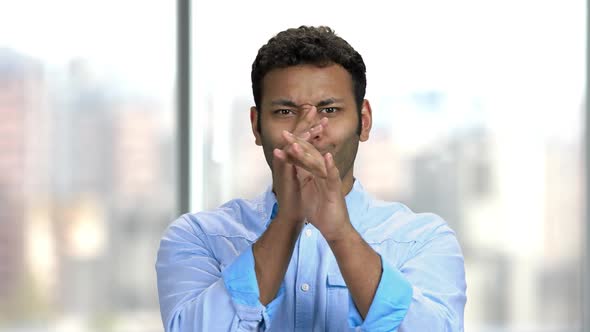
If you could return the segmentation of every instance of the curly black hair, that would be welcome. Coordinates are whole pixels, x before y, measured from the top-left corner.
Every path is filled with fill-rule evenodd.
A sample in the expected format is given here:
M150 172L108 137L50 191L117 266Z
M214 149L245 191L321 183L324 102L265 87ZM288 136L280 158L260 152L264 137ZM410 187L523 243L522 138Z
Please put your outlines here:
M352 87L359 116L366 89L366 67L360 54L346 41L335 34L334 30L326 26L311 27L306 25L298 28L291 28L280 32L261 47L252 65L251 77L254 100L257 110L260 111L262 95L262 84L264 76L273 69L283 68L303 64L313 64L321 67L333 64L341 65L351 74L353 86ZM360 133L360 120L358 133ZM257 126L260 130L260 122Z

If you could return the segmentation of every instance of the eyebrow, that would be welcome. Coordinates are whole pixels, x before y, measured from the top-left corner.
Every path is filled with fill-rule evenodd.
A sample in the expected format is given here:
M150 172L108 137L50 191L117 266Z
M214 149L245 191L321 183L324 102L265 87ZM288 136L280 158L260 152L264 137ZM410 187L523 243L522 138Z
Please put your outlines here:
M287 99L279 99L277 100L273 100L271 104L271 105L276 106L286 106L296 108L299 106L292 101Z
M323 100L319 102L316 106L317 107L321 107L330 105L336 103L338 103L343 101L343 99L329 98L324 100Z
M286 99L276 99L278 100L274 100L270 103L274 106L284 106L297 108L302 106L304 105L298 105L294 102L292 100ZM333 98L329 98L319 102L316 106L317 107L322 107L341 102L344 100L342 99Z

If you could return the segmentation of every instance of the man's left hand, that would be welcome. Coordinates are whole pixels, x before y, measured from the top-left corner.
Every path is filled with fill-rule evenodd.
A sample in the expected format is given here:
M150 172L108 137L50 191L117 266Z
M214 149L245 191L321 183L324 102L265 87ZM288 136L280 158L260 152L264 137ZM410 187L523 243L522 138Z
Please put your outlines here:
M322 156L320 152L309 142L304 137L298 137L284 130L283 135L288 144L281 149L285 152L284 157L287 162L296 166L297 177L301 188L301 197L307 220L315 226L328 242L345 239L352 229L342 188L342 183L339 171L335 164L333 155L329 152Z

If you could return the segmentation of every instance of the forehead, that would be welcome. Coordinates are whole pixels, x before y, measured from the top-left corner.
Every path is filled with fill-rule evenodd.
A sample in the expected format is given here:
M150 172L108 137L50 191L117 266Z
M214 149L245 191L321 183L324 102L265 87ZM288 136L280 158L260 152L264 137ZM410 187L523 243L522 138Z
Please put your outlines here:
M314 65L300 65L277 69L271 71L264 76L262 87L262 103L268 103L277 98L287 99L299 104L309 103L314 104L327 98L333 98L349 100L354 100L351 75L341 66L337 64L332 64L327 66L321 67Z

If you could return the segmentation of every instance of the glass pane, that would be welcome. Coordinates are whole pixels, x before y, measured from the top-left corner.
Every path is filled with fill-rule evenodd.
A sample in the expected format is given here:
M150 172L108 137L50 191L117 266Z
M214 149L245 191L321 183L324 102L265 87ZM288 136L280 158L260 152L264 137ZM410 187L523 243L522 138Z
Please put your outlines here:
M286 28L302 25L329 25L362 54L367 66L367 97L372 103L374 121L370 140L360 146L354 174L378 198L403 202L416 212L436 212L455 229L464 251L468 285L466 331L573 331L581 329L581 258L583 239L583 162L582 157L586 15L586 1L494 1L394 2L386 6L378 2L364 2L361 6L339 1L300 1L286 12L269 1L261 1L254 7L245 2L235 5L230 13L222 2L196 1L193 14L194 81L192 138L193 210L215 207L234 197L252 197L270 184L270 174L261 150L255 145L249 122L249 108L253 103L249 70L258 50L273 35Z
M0 331L161 331L154 271L155 256L161 234L176 212L176 171L174 94L176 22L174 2L106 1L53 1L47 2L13 1L0 12Z

